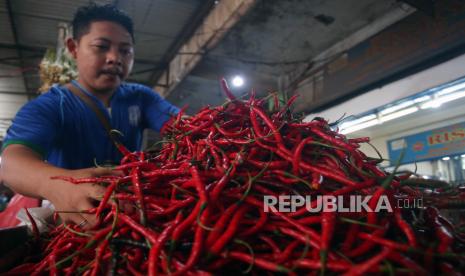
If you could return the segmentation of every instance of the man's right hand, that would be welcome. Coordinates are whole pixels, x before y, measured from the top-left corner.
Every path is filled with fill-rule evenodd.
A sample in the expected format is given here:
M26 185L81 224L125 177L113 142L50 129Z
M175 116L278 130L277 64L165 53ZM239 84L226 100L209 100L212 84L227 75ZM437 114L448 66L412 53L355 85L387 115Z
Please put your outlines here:
M84 211L94 208L103 197L105 193L106 188L95 183L75 184L59 179L51 179L47 187L47 191L43 192L45 198L49 200L54 205L62 220L67 223L74 223L85 229L90 229L96 225L97 219L94 214L88 214ZM107 175L117 175L119 173L110 169L102 168L87 168L89 169L74 170L65 176L70 176L76 179L97 177Z
M54 204L57 211L61 211L60 216L67 223L71 222L83 226L84 229L90 229L95 225L96 221L95 215L82 213L84 211L93 208L95 200L101 200L105 192L105 188L97 184L75 184L62 180L50 178L57 176L65 176L77 179L82 178L121 174L108 168L91 168L75 170L70 170L56 167L44 161L43 159L37 152L26 146L18 144L7 145L2 154L2 159L1 174L6 184L13 190L18 193L31 197L46 199L50 201Z

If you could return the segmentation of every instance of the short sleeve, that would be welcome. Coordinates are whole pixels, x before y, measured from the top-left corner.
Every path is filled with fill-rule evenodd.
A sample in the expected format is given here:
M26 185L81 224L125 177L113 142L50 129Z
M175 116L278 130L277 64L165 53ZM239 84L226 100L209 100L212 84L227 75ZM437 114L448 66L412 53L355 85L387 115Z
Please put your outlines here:
M160 131L164 124L172 117L179 113L179 109L178 108L162 98L160 95L148 87L141 85L141 90L143 102L142 102L144 113L144 118L148 128L158 131Z
M20 109L13 120L11 125L8 130L4 141L3 148L4 148L12 144L21 144L26 146L39 153L44 159L46 157L52 147L58 133L60 125L59 101L53 93L47 93L29 102Z

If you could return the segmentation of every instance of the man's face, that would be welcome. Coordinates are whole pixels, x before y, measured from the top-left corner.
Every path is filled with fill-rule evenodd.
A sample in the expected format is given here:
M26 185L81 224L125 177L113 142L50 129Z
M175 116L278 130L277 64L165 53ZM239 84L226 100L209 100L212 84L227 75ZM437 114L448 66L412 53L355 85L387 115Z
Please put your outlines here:
M108 21L99 21L90 23L89 32L81 36L80 41L68 41L68 48L76 61L79 74L79 82L87 89L94 92L103 92L114 91L129 74L132 68L134 59L134 53L133 42L131 36L127 30L119 24Z

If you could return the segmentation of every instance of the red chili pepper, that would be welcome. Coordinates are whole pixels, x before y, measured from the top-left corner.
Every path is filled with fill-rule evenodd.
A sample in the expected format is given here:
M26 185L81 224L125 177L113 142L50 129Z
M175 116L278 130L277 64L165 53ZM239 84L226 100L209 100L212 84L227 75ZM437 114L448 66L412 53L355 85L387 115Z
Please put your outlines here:
M351 267L351 269L346 273L343 275L362 275L368 271L371 268L380 262L384 259L392 252L392 248L384 248L379 254L371 258L367 261L365 262Z
M292 237L295 239L300 240L302 243L307 244L308 244L313 248L320 250L321 246L316 240L311 239L308 235L302 234L302 233L289 228L282 227L278 227L279 231L283 232L282 233Z
M247 133L250 131L247 129L241 129L237 131L231 132L233 131L228 131L223 128L217 124L215 123L214 125L215 127L218 131L220 133L224 136L228 138L238 137L242 137Z
M312 269L310 270L322 269L322 265L320 261L316 260L306 259L299 259L301 260L296 260L295 265L296 267L303 268ZM326 268L332 271L346 271L351 268L351 264L343 261L328 261L326 264Z
M310 228L303 225L297 221L293 219L288 217L284 214L279 212L273 212L273 214L287 222L291 225L295 227L299 230L308 235L310 239L315 240L320 240L321 236L316 233L316 231ZM321 249L321 246L318 246L318 249Z
M292 161L293 170L293 174L298 175L299 175L299 171L300 167L301 159L302 152L306 144L307 144L312 141L313 141L313 137L309 137L304 139L298 144L298 145L294 152L293 158Z
M258 220L251 228L247 229L242 232L239 233L240 236L243 237L249 236L254 234L261 230L268 220L268 215L263 210L263 208L258 208L258 209L260 216Z
M296 94L292 96L291 97L283 108L277 113L276 114L276 118L281 119L282 119L284 113L289 110L290 106L296 101L299 96L300 95Z
M117 148L123 156L127 156L132 154L131 153L122 143L116 142L114 143Z
M341 247L342 254L343 253L347 253L352 247L357 237L357 233L359 232L360 225L358 224L351 224L349 227L349 231L347 232L346 237Z
M177 176L184 175L188 173L185 169L161 169L157 170L154 170L150 172L142 172L142 176L145 178L150 178L156 176Z
M361 255L367 252L373 248L376 244L373 240L369 239L367 239L357 247L345 254L349 257L356 257ZM377 229L371 233L373 237L378 237L383 236L386 232L389 226L389 222L386 222L382 228Z
M407 245L398 243L393 241L381 238L375 235L370 234L366 233L359 233L358 236L363 239L372 241L373 242L383 245L383 246L402 251L408 251L412 248L411 247Z
M146 237L152 244L156 243L157 239L157 234L152 231L151 229L143 227L143 226L139 224L128 216L124 214L120 213L118 216L118 220L120 220L131 227L139 233Z
M221 235L219 239L214 242L213 246L209 249L210 253L214 254L215 255L219 255L220 252L229 241L230 241L237 230L238 229L240 220L243 218L244 214L248 211L249 207L250 206L240 206L236 213L234 215L231 220L231 222L226 231Z
M109 239L104 239L98 249L96 249L97 253L95 259L95 261L94 266L92 271L91 276L96 276L101 274L103 272L99 269L102 267L100 267L103 256L107 248L109 243Z
M149 262L148 267L148 272L149 276L154 276L158 274L158 262L159 254L163 245L164 245L170 236L175 227L179 224L182 218L182 214L183 213L179 212L175 219L175 221L164 229L159 236L157 240L157 243L153 245L151 249L150 249L148 261Z
M84 178L76 179L72 177L66 176L54 176L49 179L55 180L53 179L57 179L64 180L70 182L74 184L95 183L109 183L113 180L118 179L118 177L114 176L106 176L98 177Z
M325 273L328 253L330 243L332 239L334 233L334 229L336 222L336 213L331 211L323 211L322 216L321 224L322 229L321 240L320 255L321 271L323 275Z
M32 276L36 276L41 275L41 274L45 269L48 265L52 269L50 273L55 273L55 269L56 269L54 260L56 260L56 256L58 256L69 250L73 247L73 243L68 243L62 247L58 248L56 248L44 259L39 263L38 263L34 269L34 272L30 275Z
M142 190L140 179L140 172L138 168L133 168L131 173L132 179L133 188L136 196L137 196L140 214L140 221L142 225L146 225L146 219L147 221L146 214L146 209L144 200L144 196Z
M278 130L267 115L259 108L255 106L251 106L251 113L256 113L257 115L261 117L261 118L272 132L273 135L275 139L278 144L278 146L282 151L287 152L283 139ZM261 136L264 136L262 135L258 134Z
M32 216L29 212L27 208L24 208L25 211L27 216L31 223L34 236L35 240L38 241L40 237L40 233L37 225L36 222Z
M224 79L226 78L222 78L220 82L221 82L221 85L223 89L223 91L226 95L231 101L235 101L236 99L236 98L233 94L229 88L226 80Z
M255 265L266 270L273 271L271 272L289 273L292 271L291 270L283 266L267 260L252 256L242 252L232 251L234 252L230 252L228 256L232 257L232 258L240 260L247 263Z
M133 265L129 262L126 263L127 267L127 268L131 275L138 276L144 276L145 274L137 270L134 265Z
M230 221L231 216L234 214L240 205L238 204L234 204L230 206L222 213L222 214L213 227L213 229L209 234L207 238L206 243L207 247L211 247L218 239L220 237L223 230Z
M337 146L352 153L355 149L355 147L351 144L347 142L340 139L338 139L331 135L326 133L319 128L314 128L311 130L325 141L330 142L336 146Z
M281 251L279 247L270 237L263 235L259 235L259 238L265 242L271 248L273 252L274 258L276 258L280 255Z
M14 268L3 274L2 275L6 276L21 275L25 275L30 274L33 272L34 268L37 265L34 263L24 263Z
M259 168L263 168L266 167L271 170L277 169L280 170L284 170L289 167L289 163L287 161L283 161L279 160L266 162L249 159L247 159L247 163L249 163Z
M286 247L280 254L280 255L276 257L276 263L283 263L289 261L289 259L292 254L301 243L301 242L297 240L293 240L295 241L290 242Z
M325 170L322 169L317 166L313 166L306 163L302 161L299 165L302 169L315 173L321 174L323 176L334 180L342 184L350 186L356 186L357 184L356 182L352 180L333 171L329 171ZM285 159L292 162L292 157L281 151L277 150L275 152L280 156Z
M426 210L427 217L429 222L433 224L434 230L436 235L439 240L440 241L437 249L439 253L443 253L447 252L454 241L454 239L453 235L448 228L444 225L443 225L439 219L439 212L436 208L432 207L427 207Z
M184 233L188 227L190 227L196 219L202 205L202 201L198 201L191 213L189 214L187 218L178 225L173 232L171 240L172 247L174 247L176 243Z
M360 137L358 138L352 138L348 139L348 142L352 144L353 143L357 144L362 143L366 143L370 142L370 137Z
M233 164L224 174L216 184L213 188L211 195L212 202L217 202L220 195L224 188L229 182L235 174L236 168L237 167Z
M142 170L155 170L159 168L155 165L156 164L151 163L146 160L141 160L143 161L135 161L130 163L126 163L115 167L113 170L120 170L122 171L134 168L135 167L137 167Z
M202 252L202 248L204 245L204 241L205 229L200 225L196 225L194 240L191 251L184 268L183 268L175 273L175 275L182 275L192 267L193 267L195 263L198 259L200 256ZM207 207L203 213L201 214L200 221L201 224L205 225L209 217L210 213L210 208Z
M413 230L410 226L402 217L401 210L398 208L394 208L394 213L395 219L397 224L404 233L406 236L408 240L411 247L416 248L417 246L417 242L415 234Z
M110 185L108 186L106 190L103 198L98 207L96 211L96 217L100 217L100 216L102 212L106 206L111 196L116 188L117 184L117 182L116 181L112 181Z
M442 274L443 275L456 275L458 276L462 274L460 273L455 271L454 267L453 265L449 263L444 262L439 264Z
M411 270L418 275L428 275L427 271L412 260L409 258L395 251L393 251L388 255L388 259L392 260L394 262L402 264L405 267Z
M68 267L62 270L67 274L64 275L69 276L74 275L79 265L80 261L80 257L79 255L75 257L74 256L71 266Z

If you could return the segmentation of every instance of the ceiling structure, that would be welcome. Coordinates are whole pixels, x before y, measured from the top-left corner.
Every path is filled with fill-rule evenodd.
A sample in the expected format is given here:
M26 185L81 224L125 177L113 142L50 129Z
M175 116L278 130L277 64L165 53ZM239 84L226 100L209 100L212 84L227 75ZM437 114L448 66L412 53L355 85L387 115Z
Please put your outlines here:
M409 15L415 10L399 0L215 0L114 0L110 1L93 1L99 3L112 3L124 10L134 19L136 43L135 49L136 55L135 65L129 80L143 83L153 87L158 87L169 100L179 106L189 105L188 112L194 112L204 105L215 105L225 101L218 82L219 78L239 74L245 77L246 85L235 93L245 93L253 87L259 92L281 89L289 84L288 76L297 70L310 66L328 50L358 33L352 44L373 34ZM37 96L37 90L40 85L38 65L46 49L57 46L58 26L62 22L69 23L76 8L91 1L81 0L0 0L0 141L7 126L21 105ZM175 85L171 86L167 78L174 75ZM367 31L360 35L360 31L376 25ZM174 62L178 62L178 67L173 67Z
M181 106L189 105L188 111L193 112L208 103L217 104L224 102L224 97L217 81L223 76L230 80L235 75L242 75L246 81L245 85L235 93L241 94L249 92L253 87L258 93L286 89L289 84L286 79L288 75L297 70L310 66L318 56L337 43L346 39L358 31L376 23L382 18L388 17L386 23L378 25L373 32L366 32L357 39L364 39L410 14L414 9L396 0L377 1L370 0L348 1L296 0L270 0L266 1L258 1L248 14L244 16L228 33L220 43L211 51L202 53L203 57L197 66L168 97L173 102L178 102Z

